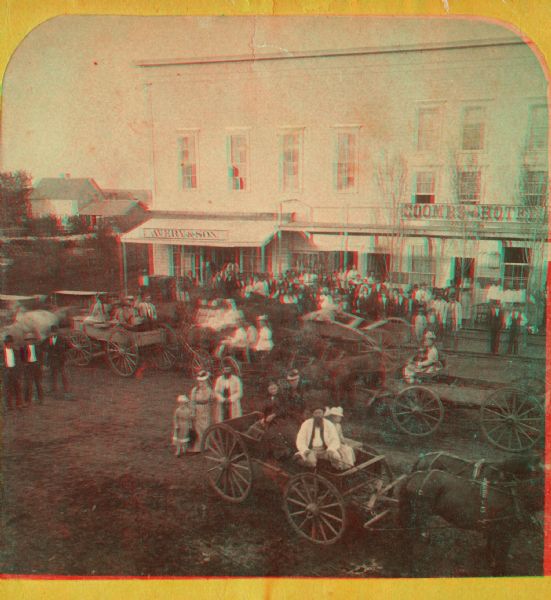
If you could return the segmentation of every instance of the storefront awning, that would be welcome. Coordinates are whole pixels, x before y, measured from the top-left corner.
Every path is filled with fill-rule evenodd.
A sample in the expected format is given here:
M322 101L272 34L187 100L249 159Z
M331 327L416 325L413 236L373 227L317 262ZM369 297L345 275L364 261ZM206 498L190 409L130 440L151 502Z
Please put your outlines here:
M153 218L120 237L123 243L161 244L174 245L221 247L262 247L270 241L276 232L277 226L275 221L258 220L186 219L161 218Z

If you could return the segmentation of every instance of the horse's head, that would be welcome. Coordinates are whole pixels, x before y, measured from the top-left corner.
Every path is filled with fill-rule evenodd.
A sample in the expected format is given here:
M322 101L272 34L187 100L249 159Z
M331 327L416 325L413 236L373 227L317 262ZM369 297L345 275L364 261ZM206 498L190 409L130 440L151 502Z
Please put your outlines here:
M505 479L525 480L540 476L543 477L544 467L540 456L536 453L529 453L527 454L511 457L495 465L503 474Z

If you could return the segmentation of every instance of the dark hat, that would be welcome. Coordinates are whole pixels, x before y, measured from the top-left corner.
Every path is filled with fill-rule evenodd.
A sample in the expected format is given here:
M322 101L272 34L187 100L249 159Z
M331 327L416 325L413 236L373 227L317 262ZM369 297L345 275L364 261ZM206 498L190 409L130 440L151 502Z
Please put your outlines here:
M7 343L13 343L14 339L13 340L13 336L8 334L4 338L4 342Z
M56 325L52 325L50 328L50 332L57 332L58 330L58 326Z

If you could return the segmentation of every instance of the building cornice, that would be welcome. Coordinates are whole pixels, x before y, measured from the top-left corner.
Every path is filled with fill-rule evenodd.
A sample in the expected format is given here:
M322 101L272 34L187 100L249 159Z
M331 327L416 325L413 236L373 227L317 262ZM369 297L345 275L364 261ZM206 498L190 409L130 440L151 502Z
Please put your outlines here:
M252 62L320 58L332 58L356 56L438 51L471 49L480 49L496 47L527 45L519 36L501 38L447 42L429 43L357 48L329 50L299 51L290 51L273 53L242 55L227 55L165 59L149 59L135 62L134 66L147 69L153 68L207 64L241 63Z

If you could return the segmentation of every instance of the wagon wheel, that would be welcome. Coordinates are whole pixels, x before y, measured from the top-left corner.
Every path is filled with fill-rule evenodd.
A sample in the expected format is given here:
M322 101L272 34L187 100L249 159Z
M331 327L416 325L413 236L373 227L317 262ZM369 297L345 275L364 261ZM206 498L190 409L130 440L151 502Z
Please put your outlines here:
M481 428L487 440L496 447L513 452L521 452L534 446L543 434L544 424L544 418L542 405L535 396L528 394L522 389L511 387L506 387L497 390L488 396L483 402L480 409Z
M251 490L252 482L252 472L251 463L245 445L237 433L229 426L222 424L216 424L207 429L202 440L201 449L207 460L207 475L210 485L217 494L229 502L238 503L243 502L248 496Z
M129 377L134 374L138 367L139 355L138 347L132 335L127 331L121 328L115 328L111 334L107 343L107 356L112 369L118 374L125 377Z
M213 366L213 362L212 358L208 352L204 350L197 350L191 349L191 356L190 365L191 373L193 376L197 375L200 371L204 370L212 374Z
M284 495L284 507L287 518L292 527L299 535L316 544L325 545L333 544L341 538L345 529L346 521L346 512L343 498L335 486L320 475L312 473L303 473L293 477L288 483Z
M440 425L442 421L444 413L444 407L438 395L433 391L428 388L420 386L411 386L404 389L399 393L391 404L391 412L392 418L397 427L403 432L416 437L422 437L432 434Z
M92 361L92 342L88 336L81 331L75 330L70 333L68 337L68 342L69 346L68 351L68 359L70 363L80 366L86 366Z
M153 348L153 359L156 367L161 370L169 370L175 365L180 353L180 343L177 335L174 329L166 324L159 324L159 328L161 336L161 343L157 345Z

